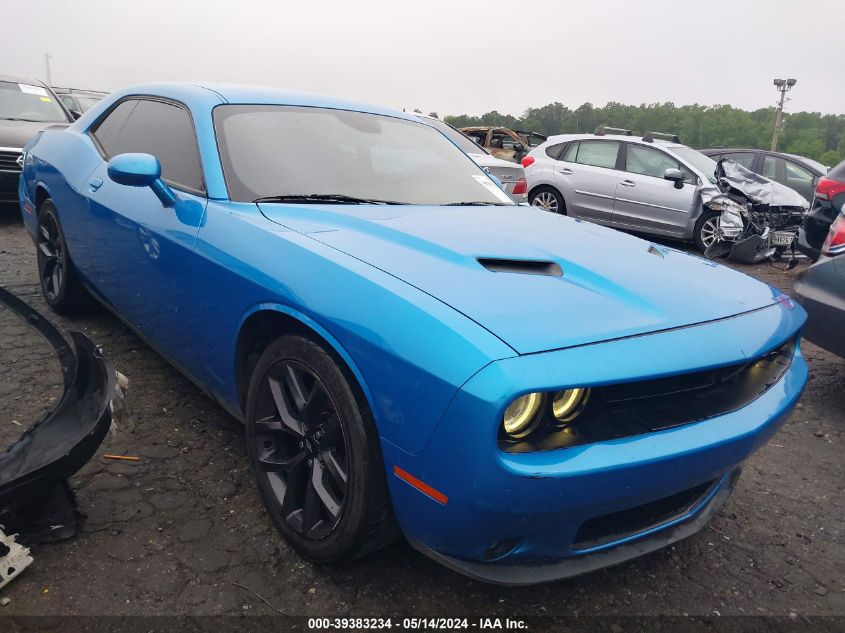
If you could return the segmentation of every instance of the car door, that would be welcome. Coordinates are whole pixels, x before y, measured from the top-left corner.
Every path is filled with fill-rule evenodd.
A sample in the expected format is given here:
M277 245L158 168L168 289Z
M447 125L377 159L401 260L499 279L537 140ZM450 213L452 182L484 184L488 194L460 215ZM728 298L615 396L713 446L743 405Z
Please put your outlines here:
M818 178L809 170L796 162L771 154L766 154L764 158L761 172L763 176L780 183L794 190L803 196L808 202L812 201L815 188Z
M639 144L626 143L623 171L619 173L612 220L615 226L666 235L685 236L695 198L697 177L676 159L658 148ZM664 171L669 168L681 170L685 177L681 188L676 188L674 182L664 179Z
M568 215L608 224L612 221L613 201L617 186L617 163L620 146L619 141L601 140L583 140L571 143L554 165L554 183L564 196Z
M127 322L145 335L163 352L178 358L182 341L187 340L191 325L184 308L192 288L192 253L206 204L203 179L193 122L187 108L178 103L150 98L134 98L118 103L92 131L91 135L102 156L102 162L89 177L82 194L89 199L88 226L84 236L78 237L78 250L83 250L84 274L95 289ZM160 160L163 180L177 192L178 201L173 208L165 208L150 188L120 185L108 178L108 161L112 156L132 152L151 154Z

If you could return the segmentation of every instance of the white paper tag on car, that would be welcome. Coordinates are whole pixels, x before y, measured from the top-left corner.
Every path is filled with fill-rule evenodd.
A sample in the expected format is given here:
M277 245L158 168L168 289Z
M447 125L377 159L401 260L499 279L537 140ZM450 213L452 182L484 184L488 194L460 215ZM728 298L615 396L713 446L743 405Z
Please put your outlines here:
M482 175L472 175L472 177L500 200L511 205L512 201L508 195L491 180L488 176Z
M45 97L49 97L48 93L45 88L26 84L18 84L21 91L25 93Z

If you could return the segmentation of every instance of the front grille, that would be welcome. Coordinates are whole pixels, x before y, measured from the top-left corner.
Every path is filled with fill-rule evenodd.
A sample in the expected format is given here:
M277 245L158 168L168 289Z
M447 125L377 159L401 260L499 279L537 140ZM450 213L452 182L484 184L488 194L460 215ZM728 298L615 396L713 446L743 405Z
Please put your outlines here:
M500 437L500 446L505 452L518 453L559 449L639 435L700 421L737 411L757 399L782 377L790 367L795 351L796 339L791 339L780 347L761 357L747 362L714 369L677 375L658 379L594 387L587 405L581 414L571 423L562 428L555 424L550 410L546 415L548 421L526 438L517 440Z
M572 547L576 550L583 550L610 543L664 524L687 514L703 500L716 484L716 479L661 499L625 510L593 518L583 523L576 534Z
M18 151L0 151L0 170L13 171L21 171L20 166L16 163L17 159L22 153Z

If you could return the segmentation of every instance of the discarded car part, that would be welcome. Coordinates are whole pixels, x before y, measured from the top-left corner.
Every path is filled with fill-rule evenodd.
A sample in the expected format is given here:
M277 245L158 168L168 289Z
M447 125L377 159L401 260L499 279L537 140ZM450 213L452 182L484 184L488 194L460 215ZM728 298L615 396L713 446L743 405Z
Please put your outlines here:
M28 428L17 442L0 455L0 504L2 520L8 526L15 521L15 513L9 510L32 499L40 499L43 507L44 495L53 491L87 462L93 455L108 431L111 420L109 404L114 391L115 381L112 366L99 347L81 333L72 331L73 349L56 328L35 310L5 289L0 286L0 301L41 334L54 348L61 366L64 380L64 392L57 406Z
M702 202L706 208L719 213L716 240L705 249L705 256L709 258L725 257L732 261L750 264L777 259L788 250L791 254L790 267L796 262L796 243L800 226L807 211L807 203L797 192L757 174L729 159L721 159L717 164L716 173L719 188L706 188L701 191Z
M7 535L0 528L0 589L1 589L33 562L29 549L15 541L15 534Z

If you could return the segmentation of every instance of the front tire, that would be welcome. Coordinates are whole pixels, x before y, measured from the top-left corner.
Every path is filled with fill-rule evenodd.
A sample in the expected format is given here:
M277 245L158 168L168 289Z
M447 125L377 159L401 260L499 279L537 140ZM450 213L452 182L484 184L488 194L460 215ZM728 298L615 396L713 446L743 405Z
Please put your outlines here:
M264 505L279 530L299 553L315 562L334 562L351 559L385 545L393 538L394 529L378 435L366 402L356 391L331 355L313 340L300 336L283 336L270 344L261 355L254 370L247 397L246 433L249 456Z
M697 249L703 253L710 246L718 239L718 220L719 214L712 211L706 210L702 212L695 225L693 233L693 238Z
M559 214L566 214L566 209L564 201L561 195L556 189L546 186L542 186L531 192L529 202L533 206L537 207L549 212Z
M42 292L46 302L52 310L61 315L77 314L86 310L90 304L90 295L79 279L69 254L66 242L53 201L48 198L39 207L36 239L37 249L37 263Z

